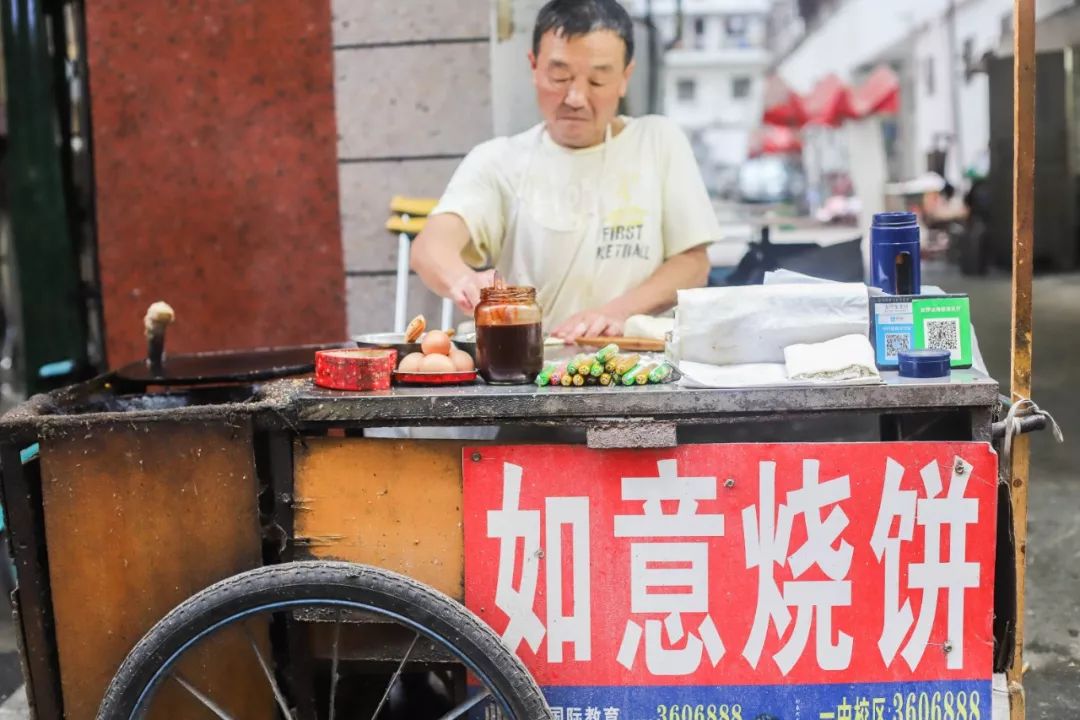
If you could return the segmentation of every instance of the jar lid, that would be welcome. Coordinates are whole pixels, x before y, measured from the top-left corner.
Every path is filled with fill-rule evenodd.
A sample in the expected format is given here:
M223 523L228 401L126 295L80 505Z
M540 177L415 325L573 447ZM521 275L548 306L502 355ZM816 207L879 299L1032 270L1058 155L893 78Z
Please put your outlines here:
M898 355L899 363L899 373L901 377L922 378L933 378L946 377L950 375L950 368L951 354L949 350L933 349L901 351Z

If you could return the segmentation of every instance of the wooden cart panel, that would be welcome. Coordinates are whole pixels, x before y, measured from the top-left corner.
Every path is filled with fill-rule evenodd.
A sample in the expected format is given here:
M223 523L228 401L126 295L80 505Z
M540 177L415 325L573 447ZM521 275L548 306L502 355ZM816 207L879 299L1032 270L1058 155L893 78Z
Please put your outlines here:
M246 420L233 425L168 422L142 424L119 422L87 429L65 429L41 443L42 487L51 590L65 717L74 720L95 717L103 693L123 659L141 637L178 603L218 580L261 564L261 547L251 426ZM239 707L259 708L256 698L269 696L265 680L250 659L251 647L244 647L246 657L230 652L208 653L190 681L203 681L213 677L228 678L227 688ZM187 717L181 706L174 706L170 718ZM190 717L204 717L203 709ZM191 701L177 692L178 700Z
M351 438L310 438L294 446L294 540L297 558L337 559L368 564L399 572L429 585L459 600L463 600L463 551L461 469L462 441L409 441Z

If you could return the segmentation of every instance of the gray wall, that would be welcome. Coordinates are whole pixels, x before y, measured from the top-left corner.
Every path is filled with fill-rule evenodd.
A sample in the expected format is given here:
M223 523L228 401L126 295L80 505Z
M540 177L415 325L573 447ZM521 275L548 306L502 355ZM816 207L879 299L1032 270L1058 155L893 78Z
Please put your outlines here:
M348 326L350 334L392 330L397 240L384 227L393 194L438 197L461 158L475 145L492 137L490 0L332 0L340 195L348 300ZM423 313L431 320L439 317L439 302L414 275L410 281L409 315Z
M491 51L492 63L493 113L495 134L501 136L519 133L540 122L527 54L531 50L533 26L537 13L547 0L492 0L496 18Z

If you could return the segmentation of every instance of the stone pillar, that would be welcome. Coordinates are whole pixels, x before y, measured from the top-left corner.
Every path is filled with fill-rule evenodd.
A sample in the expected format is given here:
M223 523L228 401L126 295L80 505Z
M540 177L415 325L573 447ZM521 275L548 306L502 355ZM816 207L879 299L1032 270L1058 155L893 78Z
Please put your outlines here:
M384 227L393 194L438 197L462 158L473 146L492 137L490 0L396 0L392 2L365 0L333 0L333 45L338 126L338 164L350 334L392 330L397 241ZM440 301L414 275L410 281L408 314L424 313L430 321L439 317Z
M343 268L338 209L329 0L255 0L163 2L159 0L96 0L85 4L95 172L98 243L108 359L113 367L146 355L140 320L151 301L166 300L176 308L179 320L169 332L169 350L175 352L307 343L343 339L345 329Z

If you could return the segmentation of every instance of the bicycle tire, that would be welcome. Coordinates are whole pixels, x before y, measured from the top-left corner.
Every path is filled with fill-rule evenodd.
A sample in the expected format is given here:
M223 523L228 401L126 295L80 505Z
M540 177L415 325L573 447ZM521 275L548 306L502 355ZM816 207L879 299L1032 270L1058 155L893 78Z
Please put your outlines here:
M364 565L332 561L301 561L257 568L220 581L181 603L163 618L132 649L107 688L97 715L98 720L130 719L165 670L191 643L243 614L272 602L339 600L365 604L407 619L431 638L446 645L468 661L469 666L509 708L514 720L551 720L552 714L531 674L491 628L456 601L430 587L396 573Z

